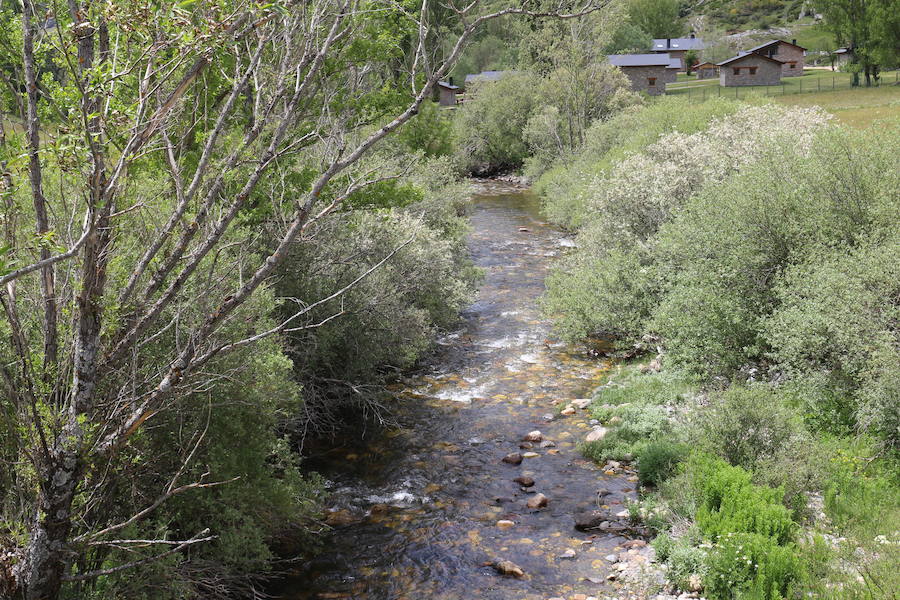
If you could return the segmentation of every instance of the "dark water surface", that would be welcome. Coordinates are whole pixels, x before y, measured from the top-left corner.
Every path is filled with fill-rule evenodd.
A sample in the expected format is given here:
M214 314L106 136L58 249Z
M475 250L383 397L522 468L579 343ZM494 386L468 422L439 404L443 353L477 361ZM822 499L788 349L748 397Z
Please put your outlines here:
M352 524L336 527L327 537L324 554L298 568L278 591L283 600L352 598L362 600L535 600L578 593L602 595L605 577L612 567L602 558L625 539L614 535L581 533L574 529L574 513L597 506L599 488L613 492L602 500L616 512L626 496L633 496L633 477L605 474L575 449L589 428L585 411L567 417L556 415L565 402L587 396L604 378L609 365L586 351L555 342L538 306L550 264L570 243L562 233L542 222L537 201L531 194L502 184L481 183L474 201L470 247L475 262L486 271L476 302L465 311L462 329L440 340L441 348L425 367L396 387L401 400L399 426L357 448L343 448L315 461L314 468L329 479L330 507ZM523 435L537 428L557 447L531 449L540 455L515 466L500 462L507 453L529 451L518 448ZM511 560L526 572L525 578L503 577L485 563ZM549 497L549 507L531 511L525 503L534 491ZM531 476L537 484L527 492L511 480L521 475ZM506 530L496 525L501 518L515 522ZM570 549L575 557L562 557Z

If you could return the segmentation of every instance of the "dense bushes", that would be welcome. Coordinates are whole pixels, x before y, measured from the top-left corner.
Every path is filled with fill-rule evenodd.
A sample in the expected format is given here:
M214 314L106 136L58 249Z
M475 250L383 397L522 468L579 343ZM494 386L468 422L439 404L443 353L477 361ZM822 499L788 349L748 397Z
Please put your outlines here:
M756 105L714 122L706 130L689 135L671 134L614 164L607 173L584 184L587 221L578 234L578 246L548 280L547 310L556 316L560 332L574 338L598 332L611 333L628 345L648 332L664 339L668 364L705 378L788 376L809 417L829 426L877 431L887 445L896 446L899 421L895 398L898 379L896 304L884 300L898 295L896 262L884 259L897 253L897 137L895 131L852 133L838 129L824 130L823 115ZM675 149L692 148L679 156Z
M464 243L468 228L464 217L467 188L454 177L450 159L432 159L423 163L403 181L418 192L414 202L405 204L395 192L383 209L332 214L310 230L310 242L296 245L281 275L278 294L289 299L280 309L286 319L299 307L330 296L351 285L347 292L315 306L287 337L288 352L294 362L295 377L304 384L303 426L326 432L375 408L386 375L410 366L431 344L436 331L450 327L458 317L458 311L469 299L478 275L470 260Z
M541 187L552 215L570 226L579 225L577 247L549 278L546 305L564 335L575 338L599 332L612 333L624 347L645 346L647 337L662 340L665 371L641 376L630 366L624 380L602 387L595 399L593 413L610 430L602 441L584 447L585 453L599 459L633 457L648 495L638 512L660 533L655 544L672 583L716 600L776 600L804 593L826 598L890 598L898 577L886 565L900 553L897 454L900 437L900 337L898 235L900 156L896 122L862 133L827 127L824 115L765 106L715 107L725 115L698 124L694 132L651 136L629 154L616 134L619 121L650 119L638 132L652 132L668 118L645 109L623 114L590 130L586 149L595 138L598 149L543 177ZM815 542L813 536L797 536L799 526L812 524L847 536L850 541ZM667 396L652 389L666 379L688 385L688 389ZM867 564L858 576L847 573L846 564ZM576 199L562 200L553 194L560 190ZM824 495L824 516L815 498Z
M606 64L586 61L580 65L561 65L542 77L530 72L520 72L509 74L498 81L477 83L469 90L475 97L458 107L454 121L458 161L466 171L476 174L489 174L517 169L524 165L531 176L539 175L555 160L571 151L583 142L585 130L593 123L601 121L625 108L639 102L638 96L630 91L627 80L622 73Z

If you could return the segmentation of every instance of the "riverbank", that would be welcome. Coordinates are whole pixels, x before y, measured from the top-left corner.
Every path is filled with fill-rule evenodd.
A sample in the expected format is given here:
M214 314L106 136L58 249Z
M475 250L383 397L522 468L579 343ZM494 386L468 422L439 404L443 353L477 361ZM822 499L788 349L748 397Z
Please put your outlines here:
M698 382L672 371L659 371L660 357L617 367L595 392L588 410L604 425L604 437L581 447L585 455L605 464L617 460L632 461L640 479L640 500L628 507L634 522L647 528L653 537L649 548L621 557L621 594L604 598L660 599L709 597L718 598L737 592L743 598L786 598L801 593L818 598L890 598L897 577L892 568L900 558L900 488L896 480L896 464L868 439L814 435L802 426L802 420L766 386L734 387L726 391L705 390Z

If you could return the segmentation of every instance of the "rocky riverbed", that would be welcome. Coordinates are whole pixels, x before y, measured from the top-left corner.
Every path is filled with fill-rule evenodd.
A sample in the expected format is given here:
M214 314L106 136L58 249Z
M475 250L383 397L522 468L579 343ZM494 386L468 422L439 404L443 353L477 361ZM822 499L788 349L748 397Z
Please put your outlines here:
M354 598L360 600L517 600L637 598L646 578L661 580L651 567L653 555L626 508L636 497L637 476L628 463L598 465L580 455L580 442L604 435L604 429L587 412L589 394L604 381L611 366L598 347L570 347L553 338L550 325L540 312L539 301L550 262L573 244L565 235L542 221L535 197L512 182L479 182L474 202L470 248L474 261L486 273L481 290L457 330L440 337L436 354L418 371L393 387L395 425L310 457L306 463L328 479L329 508L323 519L331 528L322 553L301 563L276 591L281 598L295 600Z

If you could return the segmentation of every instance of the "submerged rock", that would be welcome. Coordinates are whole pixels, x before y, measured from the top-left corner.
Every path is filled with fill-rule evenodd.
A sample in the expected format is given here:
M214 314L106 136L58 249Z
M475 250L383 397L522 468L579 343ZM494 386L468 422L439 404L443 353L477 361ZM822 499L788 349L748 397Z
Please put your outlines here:
M542 508L548 506L550 500L542 493L538 493L533 496L525 503L528 508L535 509Z
M496 571L502 575L520 578L525 576L525 574L521 567L520 567L511 561L506 560L495 562L490 564Z
M609 516L606 512L597 510L591 510L578 513L574 516L575 520L575 528L580 531L585 531L600 528L603 523L608 521Z
M515 523L513 521L505 519L496 521L496 526L501 529L508 529L514 527Z
M556 443L550 440L545 440L540 443L540 447L543 448L552 448L556 447Z
M521 454L517 453L512 453L505 456L501 461L508 464L517 465L521 464L523 458Z
M522 455L524 459L525 458L535 458L540 456L540 454L535 452L526 452Z
M351 512L345 509L336 510L327 512L324 519L326 524L333 527L344 527L359 522L361 519L352 514Z
M541 442L543 438L542 434L539 430L535 430L530 432L523 437L521 441L526 442L532 442L537 443Z
M533 478L526 476L521 476L514 479L513 481L524 487L531 487L535 485L535 481Z

